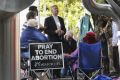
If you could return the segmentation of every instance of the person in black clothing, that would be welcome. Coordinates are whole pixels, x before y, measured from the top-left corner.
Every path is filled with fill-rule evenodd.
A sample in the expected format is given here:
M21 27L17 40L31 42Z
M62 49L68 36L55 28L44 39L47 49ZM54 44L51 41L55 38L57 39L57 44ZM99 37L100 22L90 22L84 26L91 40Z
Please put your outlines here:
M52 42L62 42L64 38L64 34L66 33L66 27L65 29L64 19L62 17L58 16L58 6L56 5L55 5L51 6L51 8L52 16L50 16L46 18L44 23L45 31L44 31L48 36L49 41ZM54 78L59 77L60 77L60 69L54 69L53 72L53 76Z
M65 56L69 55L68 56L73 52L75 51L77 47L77 43L76 40L73 39L73 33L69 31L67 31L64 37L63 46L63 51L65 59L64 60L64 65L65 65L64 69L61 69L61 77L65 77L66 76L68 71L69 71L69 67L68 69L69 66L69 63L71 63L71 58L70 60L66 58L68 57Z
M64 37L63 44L63 50L64 54L71 54L76 48L77 47L77 43L75 39L73 39L73 33L69 31L67 31Z
M99 32L98 39L99 40L101 41L102 49L102 55L105 57L102 59L104 68L103 69L103 74L105 75L109 75L110 73L110 69L109 65L110 65L109 55L108 48L109 38L113 37L109 35L111 34L108 34L109 27L110 29L111 27L111 18L104 16L102 16L99 23L98 24L98 29L100 29L96 32Z
M27 13L31 13L31 12L35 14L35 17L34 17L37 21L38 19L38 10L36 6L30 6L29 8L29 12ZM41 24L40 23L38 29L41 33L42 32L45 30L45 27ZM28 16L29 18L29 15Z
M38 10L36 6L30 6L29 9L29 13L31 11L35 13L37 17L38 15Z
M47 17L45 20L45 21L44 25L46 29L45 28L45 32L48 36L49 41L54 42L60 42L64 39L64 35L66 32L66 30L63 18L59 16L58 15L58 9L57 5L53 5L51 8L52 16Z

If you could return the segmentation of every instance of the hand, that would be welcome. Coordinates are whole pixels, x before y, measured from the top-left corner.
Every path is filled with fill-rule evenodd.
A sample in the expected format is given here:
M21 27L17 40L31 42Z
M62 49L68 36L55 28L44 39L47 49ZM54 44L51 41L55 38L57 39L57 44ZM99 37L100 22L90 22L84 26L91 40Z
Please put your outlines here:
M55 32L57 34L59 35L57 36L61 36L63 32L59 29L58 28Z
M61 36L65 33L64 32L63 30L59 30L58 35Z
M66 54L65 52L64 57L72 57L67 53Z
M64 33L63 29L62 31L61 29L61 35L65 34Z
M60 31L61 30L55 30L55 32L57 35Z

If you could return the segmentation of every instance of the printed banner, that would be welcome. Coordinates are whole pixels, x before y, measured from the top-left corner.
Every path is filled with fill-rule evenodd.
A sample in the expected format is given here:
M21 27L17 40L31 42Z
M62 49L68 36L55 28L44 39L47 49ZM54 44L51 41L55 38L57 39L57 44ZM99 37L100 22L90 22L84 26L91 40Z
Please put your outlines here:
M30 59L30 67L32 70L36 70L51 69L60 69L64 67L64 63L63 59L64 61L63 51L63 47L61 42L52 42L48 43L32 43L29 45Z

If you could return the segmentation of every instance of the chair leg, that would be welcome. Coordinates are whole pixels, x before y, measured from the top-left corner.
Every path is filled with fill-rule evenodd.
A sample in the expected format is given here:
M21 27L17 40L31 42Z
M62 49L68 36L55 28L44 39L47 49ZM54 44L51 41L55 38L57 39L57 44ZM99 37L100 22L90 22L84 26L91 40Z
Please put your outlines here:
M74 70L76 71L73 71L72 75L73 73L73 80L77 80L77 69Z
M70 65L69 64L69 68L70 74L72 78L72 80L74 80L74 77L73 72Z

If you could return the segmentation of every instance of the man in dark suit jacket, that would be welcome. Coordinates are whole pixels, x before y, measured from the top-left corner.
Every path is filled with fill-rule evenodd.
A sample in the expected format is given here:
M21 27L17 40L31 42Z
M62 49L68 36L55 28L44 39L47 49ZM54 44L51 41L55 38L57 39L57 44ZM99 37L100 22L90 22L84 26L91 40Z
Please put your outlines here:
M44 25L46 29L45 28L45 32L48 36L49 41L56 42L61 42L63 39L64 35L66 32L66 31L63 18L59 17L58 14L58 9L57 5L53 5L51 8L52 16L46 18L45 21Z
M62 42L64 39L64 35L66 32L66 31L63 18L59 17L58 14L58 9L57 5L53 5L51 8L52 16L46 18L45 21L44 25L45 29L45 32L48 36L49 41L52 42ZM53 77L56 78L56 77L60 77L60 70L59 69L55 69L54 71L53 69Z

